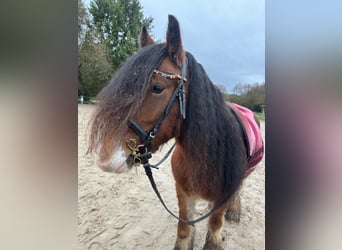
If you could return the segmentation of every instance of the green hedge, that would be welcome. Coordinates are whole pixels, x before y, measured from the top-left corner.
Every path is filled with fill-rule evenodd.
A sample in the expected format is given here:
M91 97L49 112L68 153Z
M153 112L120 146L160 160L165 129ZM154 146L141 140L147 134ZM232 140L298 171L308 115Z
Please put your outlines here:
M94 97L83 97L83 105L84 104L96 104L96 101ZM78 103L81 104L82 102L81 103L81 98L79 95L78 98Z

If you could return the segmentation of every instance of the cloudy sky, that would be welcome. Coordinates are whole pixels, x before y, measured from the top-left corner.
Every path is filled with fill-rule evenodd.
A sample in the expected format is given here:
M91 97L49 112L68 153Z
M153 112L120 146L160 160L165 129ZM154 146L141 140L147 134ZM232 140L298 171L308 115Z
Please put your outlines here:
M232 88L238 83L247 83L251 84L265 81L265 0L167 0L140 0L143 10L145 16L150 16L154 18L152 34L155 39L161 41L165 41L168 14L174 15L178 20L180 24L184 48L193 54L198 61L203 65L212 81L216 84L221 84L225 86L227 91L231 92Z
M192 1L178 0L168 1L140 0L145 16L152 16L154 20L154 25L153 34L155 39L165 41L168 14L173 14L179 21L181 28L184 48L193 54L199 62L203 65L212 81L217 84L223 84L229 93L236 83L250 83L261 82L265 80L265 0L228 0Z

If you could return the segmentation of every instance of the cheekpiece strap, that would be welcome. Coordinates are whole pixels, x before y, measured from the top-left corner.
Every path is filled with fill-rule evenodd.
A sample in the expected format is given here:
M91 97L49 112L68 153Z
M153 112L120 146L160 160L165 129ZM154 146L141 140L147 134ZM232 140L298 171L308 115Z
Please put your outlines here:
M182 67L182 75L180 81L178 85L178 94L179 102L180 112L184 120L185 118L186 120L186 97L184 87L184 82L186 78L186 72L188 61L186 56L185 59L184 63Z

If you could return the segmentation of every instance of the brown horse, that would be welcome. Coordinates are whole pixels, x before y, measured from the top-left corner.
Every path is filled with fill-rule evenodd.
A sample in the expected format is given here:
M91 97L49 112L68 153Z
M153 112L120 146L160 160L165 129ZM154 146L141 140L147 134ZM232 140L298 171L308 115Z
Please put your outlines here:
M88 152L95 152L97 156L97 164L105 171L120 173L130 170L133 165L142 164L146 167L151 153L156 151L160 146L172 138L175 138L176 144L171 161L173 174L175 179L179 208L179 221L175 249L192 249L195 229L186 222L193 219L194 204L197 198L205 199L215 208L210 216L206 241L204 249L223 249L223 240L221 233L225 214L226 219L240 221L240 202L239 189L243 180L251 171L251 161L255 165L262 157L263 147L254 148L253 152L249 152L251 148L243 125L247 121L239 110L232 104L226 105L223 96L210 80L203 68L190 53L183 51L178 21L170 15L165 43L156 45L144 27L140 36L140 50L124 63L107 86L98 95L98 105L93 119Z

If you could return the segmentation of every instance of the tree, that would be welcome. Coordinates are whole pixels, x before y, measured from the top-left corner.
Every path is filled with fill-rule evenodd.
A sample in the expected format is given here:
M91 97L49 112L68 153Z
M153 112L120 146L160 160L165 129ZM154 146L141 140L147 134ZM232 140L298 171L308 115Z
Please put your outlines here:
M90 96L88 97L95 96L104 85L111 77L112 71L112 67L108 52L107 46L102 42L98 39L98 35L96 31L88 29L86 33L84 41L79 47L79 64L78 69L79 83L79 87L78 89L79 95Z
M93 0L90 4L90 8L89 10L92 15L92 24L99 32L101 41L108 45L110 57L111 57L113 70L116 71L123 62L138 49L138 38L142 25L146 25L149 30L151 29L153 20L152 17L144 18L141 5L138 0Z
M223 84L215 84L218 89L219 89L222 94L226 94L227 93L226 88Z
M112 67L107 46L104 42L101 41L98 32L89 26L89 21L90 19L88 13L81 0L79 0L78 27L78 95L81 95L89 97L95 96L105 83L110 79L112 72Z
M86 31L86 26L89 21L89 20L88 16L87 11L82 1L83 0L78 0L78 43L80 44L83 37L84 39L85 29Z
M237 103L246 107L247 107L256 112L262 112L262 110L265 104L265 83L263 82L261 83L256 83L252 85L250 84L246 84L238 83L238 84L234 86L233 90L234 94L232 94L228 95L228 100L232 102Z
M252 86L249 84L248 84L239 83L235 85L233 89L233 92L238 95L245 95L250 91Z

